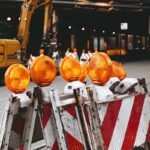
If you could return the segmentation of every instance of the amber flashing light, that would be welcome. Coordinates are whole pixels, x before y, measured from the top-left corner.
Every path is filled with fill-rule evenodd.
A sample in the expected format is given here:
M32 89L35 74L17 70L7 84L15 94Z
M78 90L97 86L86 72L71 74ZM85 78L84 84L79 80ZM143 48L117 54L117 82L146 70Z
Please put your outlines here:
M11 65L7 70L5 74L5 83L8 89L14 93L16 94L24 92L27 88L30 82L30 74L28 69L26 68L21 64L13 64L15 65Z
M116 61L112 61L112 72L111 77L117 77L121 80L125 78L126 76L126 72L124 68L121 64L122 63L120 63Z
M107 61L103 54L99 53L95 53L91 59L89 63L89 68L88 66L89 71L89 75L94 84L103 85L108 81L110 77L109 76L109 66Z
M50 57L46 56L40 56L36 58L33 63L30 69L31 78L37 85L42 86L47 86L52 83L53 79L54 80L56 76L56 66L54 62Z
M103 54L104 57L107 62L109 69L109 78L111 76L112 72L112 61L108 55L106 53L100 52L102 56Z
M71 82L77 80L81 73L81 68L80 64L74 57L70 56L66 56L60 63L59 67L59 71L61 75L66 81Z

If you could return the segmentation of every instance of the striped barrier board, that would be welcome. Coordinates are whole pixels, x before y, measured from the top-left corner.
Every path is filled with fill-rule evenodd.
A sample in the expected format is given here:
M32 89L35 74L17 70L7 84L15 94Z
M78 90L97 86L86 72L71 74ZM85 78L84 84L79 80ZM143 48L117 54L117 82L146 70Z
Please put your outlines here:
M20 108L19 105L10 105L12 107L12 111L11 120L9 119L12 123L7 126L9 131L7 132L12 134L7 135L9 143L3 144L7 146L5 149L7 150L7 147L11 148L9 149L30 150L43 149L52 150L60 150L58 149L67 150L80 150L87 149L87 145L85 144L85 140L80 120L79 115L75 101L75 98L67 99L62 100L64 101L60 101L60 104L54 102L56 102L56 101L59 97L57 90L54 93L55 99L53 99L53 92L52 95L51 100L51 104L50 101L45 103L39 93L40 93L40 88L37 88L35 94L37 91L38 95L31 99L32 103L29 104L28 107L22 109L24 110L19 112ZM44 139L37 141L33 143L32 142L35 125L36 117L38 114L42 128L43 137ZM43 110L41 115L39 106L43 106ZM40 98L41 102L38 100ZM18 112L20 113L15 113ZM18 104L18 100L17 103Z
M82 150L87 149L87 145L85 144L85 140L82 128L81 122L79 116L79 112L78 112L75 100L74 99L76 98L64 99L62 102L59 98L57 89L53 91L50 91L50 96L53 108L57 129L58 127L58 132L60 139L61 146L62 150Z
M103 103L97 104L97 107L100 120L101 123L100 123L102 134L103 139L105 147L106 150L128 150L141 145L148 140L150 140L150 98L148 94L142 94L140 95L134 96L130 96L122 99L110 102Z
M57 136L55 130L57 130L53 127L55 127L54 122L54 120L52 110L52 105L49 103L45 104L44 105L44 112L42 117L41 118L42 123L42 127L44 131L45 135L45 138L47 142L48 147L52 150L59 150L58 144L57 141Z
M43 109L43 113L42 117L38 112L37 114L39 117L40 122L42 126L43 139L40 140L33 143L31 142L33 141L31 141L25 145L24 144L24 149L28 149L27 148L31 150L43 149L54 150L59 150L59 149L55 132L54 123L52 112L52 107L50 103L47 103L42 106L44 106ZM31 138L33 137L33 133L32 131L32 135L25 137L27 138ZM32 121L35 123L35 120ZM30 129L29 132L31 132ZM29 126L31 125L30 123ZM34 127L32 130L33 131Z
M19 98L15 97L12 97L10 101L9 107L4 116L2 127L0 131L1 134L0 139L1 137L0 149L6 150L10 149L15 150L34 150L46 148L48 150L59 150L59 148L57 142L57 135L56 133L53 115L52 107L51 103L42 103L43 107L43 112L42 116L39 112L39 108L38 110L39 103L37 98L33 98L31 99L35 102L30 104L29 103L28 107L20 108L20 105ZM38 126L42 127L41 129L42 135L38 135L38 139L39 137L41 139L37 141L32 142L33 138L37 139L36 138L36 135L34 135L34 129L35 129L37 125L36 123L38 123ZM37 118L37 114L39 117L39 121L40 122L36 122Z
M111 101L104 102L96 101L89 93L89 100L85 99L80 90L75 90L74 94L62 96L58 95L58 90L51 90L49 93L49 100L44 102L42 98L41 89L37 87L34 94L32 101L26 109L23 108L23 111L19 111L19 105L18 100L13 103L10 108L11 114L7 113L8 119L5 119L6 125L6 132L7 133L3 132L4 138L0 144L5 147L4 150L10 149L31 150L41 149L54 150L97 150L101 149L112 150L129 150L139 146L150 140L150 98L148 93L140 94L137 93L133 95L121 95L119 99L115 99ZM33 133L35 126L36 116L39 115L39 122L42 127L43 139L32 144ZM90 88L86 91L92 91Z
M37 95L33 98L34 104L29 105L28 115L27 117L26 124L24 132L23 144L24 142L23 149L26 150L35 150L40 149L55 150L59 150L58 145L57 138L53 116L53 112L51 103L44 103L41 96L42 90L38 87L37 86L34 90L34 95ZM32 140L36 135L33 134L36 125L37 114L40 122L38 122L41 128L43 137L44 138L40 137L40 140L32 142ZM40 106L42 106L42 112L40 112ZM39 100L40 98L41 102Z
M80 134L80 129L79 124L77 120L76 106L75 105L71 105L69 106L65 106L62 108L60 108L61 113L60 114L62 123L64 126L64 131L66 138L66 142L68 149L69 150L73 150L77 149L79 150L83 150L84 148L83 140Z

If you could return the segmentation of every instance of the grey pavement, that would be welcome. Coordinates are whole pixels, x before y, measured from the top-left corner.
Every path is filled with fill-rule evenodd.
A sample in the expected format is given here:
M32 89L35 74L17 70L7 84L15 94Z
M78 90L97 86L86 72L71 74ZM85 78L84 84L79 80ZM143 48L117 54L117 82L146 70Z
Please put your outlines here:
M150 89L150 60L145 60L143 61L127 62L123 63L124 68L126 69L127 75L129 77L140 78L144 78L146 79L146 83L148 83L148 89ZM0 123L2 118L2 117L6 107L8 104L9 98L11 94L11 92L5 87L0 87ZM57 76L54 81L50 86L51 87L59 90L59 93L62 93L64 87L67 82L64 80L63 80L61 76ZM32 81L29 86L28 90L34 90L32 89L36 86ZM87 85L91 84L91 81L88 77L87 80Z
M148 85L147 85L149 90L150 90L150 86L149 82L150 84L150 60L146 60L142 61L128 62L127 62L122 65L125 67L127 74L128 77L139 78L145 78L146 80L146 82Z

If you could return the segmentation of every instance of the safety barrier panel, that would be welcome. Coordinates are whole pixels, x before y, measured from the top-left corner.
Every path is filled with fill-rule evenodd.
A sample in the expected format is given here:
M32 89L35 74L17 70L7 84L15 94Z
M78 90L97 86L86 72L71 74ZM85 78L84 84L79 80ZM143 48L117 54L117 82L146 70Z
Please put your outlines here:
M49 150L49 149L54 150L58 149L57 140L56 141L55 127L53 122L54 122L52 113L52 107L50 103L44 103L42 95L42 92L40 88L38 87L37 86L34 90L33 97L34 106L32 103L29 107L28 114L27 120L28 118L24 131L24 150L30 150L39 149L44 147ZM32 143L33 133L35 126L36 119L37 115L39 118L40 124L42 128L43 134L43 139L40 140L34 143Z
M30 98L30 103L25 107L21 107L21 99L18 98L20 97L12 96L10 99L10 104L7 112L4 117L4 122L3 120L1 131L0 129L1 141L1 146L0 144L1 149L5 150L12 149L17 150L15 149L22 150L31 150L43 148L55 150L59 149L56 140L56 136L54 133L54 128L53 130L54 125L52 125L53 120L52 113L51 104L49 103L43 103L42 100L40 88L36 87L38 88L35 88L34 93L31 99ZM39 138L41 139L34 143L32 142L33 138L33 135L36 124L34 123L38 123L38 126L42 125L42 133L43 138L41 137ZM37 115L39 118L39 122L37 122ZM41 101L42 103L39 102ZM42 109L39 108L41 107Z
M84 88L77 87L72 94L67 94L59 95L57 90L49 90L45 91L39 87L34 88L34 91L28 94L29 97L22 101L22 97L15 95L10 98L10 104L8 109L4 115L2 125L0 129L0 148L3 150L13 149L26 150L46 149L47 150L94 150L128 150L141 145L150 140L150 98L147 92L140 93L136 92L125 94L115 95L113 99L103 100L98 99L99 94L94 88L95 84L86 88L86 94ZM33 139L36 125L37 127L37 117L38 119L38 123L41 127L42 132L42 136L35 141ZM105 91L105 86L103 90Z
M93 121L98 120L100 124L99 123L100 130L99 132L102 136L104 147L104 149L113 150L127 150L132 149L139 146L143 144L150 139L149 134L150 136L150 109L149 111L150 103L150 98L148 94L139 94L141 95L129 96L125 97L121 99L114 100L110 102L100 103L95 103L96 109L96 116ZM95 113L95 110L91 110L94 112L91 113Z
M77 102L74 96L72 95L70 95L64 99L64 96L59 97L57 90L53 90L55 91L50 91L50 96L54 112L54 114L56 121L56 125L58 129L58 133L60 138L61 148L65 150L76 150L91 149L91 146L89 140L88 133L86 129L85 124L83 121L83 114L80 109L78 105L77 107ZM60 99L62 98L63 100Z

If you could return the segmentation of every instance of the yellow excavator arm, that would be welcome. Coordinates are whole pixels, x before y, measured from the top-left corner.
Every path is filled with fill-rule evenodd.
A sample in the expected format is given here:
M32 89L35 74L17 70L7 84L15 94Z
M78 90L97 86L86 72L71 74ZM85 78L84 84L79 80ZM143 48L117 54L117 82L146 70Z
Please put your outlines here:
M18 36L17 34L18 39L20 42L21 47L22 59L25 59L26 51L27 46L29 38L29 28L31 20L32 15L35 11L35 10L44 5L45 5L45 10L44 21L43 34L43 38L46 38L48 32L51 26L51 18L53 9L52 4L52 0L25 0L22 5L21 9L20 20L18 31Z

